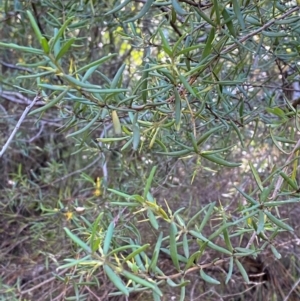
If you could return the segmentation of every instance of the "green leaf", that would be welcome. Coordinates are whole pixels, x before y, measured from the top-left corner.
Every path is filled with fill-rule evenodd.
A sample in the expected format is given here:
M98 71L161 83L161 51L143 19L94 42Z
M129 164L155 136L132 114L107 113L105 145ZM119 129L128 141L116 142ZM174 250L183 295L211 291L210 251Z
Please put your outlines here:
M199 227L198 226L198 231L201 232L202 232L202 231L204 227L210 219L214 209L215 203L216 202L211 202L213 203L210 203L207 211Z
M149 209L147 211L147 215L150 223L155 230L158 230L159 226L158 222L157 221L156 217L152 211L153 210Z
M144 280L144 279L125 270L123 270L122 273L122 275L134 282L135 282L142 285L144 287L149 288L156 292L159 296L163 296L162 292L161 292L155 284L148 282L150 281Z
M100 220L102 219L104 212L100 212L100 213L93 223L92 226L92 234L90 239L90 243L92 251L93 252L97 251L98 247L99 249L100 240L96 239L97 234L98 232Z
M107 255L108 252L111 244L111 242L113 235L115 226L115 222L113 221L112 221L109 226L106 232L106 233L103 245L103 251L104 255Z
M280 220L278 219L269 212L270 211L265 210L264 212L267 216L273 223L279 227L288 231L293 231L293 228L288 225Z
M253 205L258 205L259 203L254 199L250 196L237 187L235 185L235 187L245 198L245 199Z
M170 46L165 36L165 35L161 29L160 30L160 27L158 31L161 37L163 48L163 49L169 57L172 57L172 51Z
M69 49L72 45L76 39L74 38L72 38L68 40L63 46L60 50L55 59L56 59L57 62Z
M72 16L68 19L67 19L60 29L58 31L54 38L51 42L51 46L50 49L52 52L52 49L58 45L60 44L58 42L59 40L62 36L67 27L70 23L75 17L76 16Z
M124 262L128 261L135 257L137 255L149 248L150 244L146 244L138 248L131 253L127 256L126 257L123 261Z
M177 245L176 242L177 228L175 223L173 222L171 222L170 225L169 233L170 241L170 255L173 263L176 269L179 271L180 269L178 257Z
M263 186L260 178L257 171L256 170L253 164L251 163L253 162L249 162L249 165L251 169L253 175L258 186L261 191L263 191Z
M262 232L263 232L265 224L265 216L263 212L263 210L262 212L260 209L259 214L257 229L257 235L258 235Z
M93 119L85 126L81 129L70 134L66 136L68 138L73 137L75 136L83 133L90 129L97 121L99 118L101 114L101 110L99 110Z
M121 124L117 113L116 110L113 110L112 113L112 119L114 131L116 135L121 135L122 133Z
M225 7L222 11L222 15L224 19L224 21L230 33L233 37L236 37L236 34L234 26L230 16L227 9Z
M129 292L127 288L124 284L120 277L115 273L111 267L105 264L104 263L103 268L106 274L110 280L124 295L128 297L129 296Z
M108 12L103 15L109 15L119 11L129 3L133 0L124 0L126 1L122 2L118 5Z
M229 284L228 283L232 276L233 268L233 257L230 257L229 264L228 272L226 277L225 284Z
M102 58L95 61L89 64L84 66L77 70L74 74L78 74L93 67L98 66L96 67L100 66L100 65L113 57L114 57L118 54L114 53L103 57Z
M32 111L27 115L34 115L34 114L43 112L48 109L54 106L60 101L62 100L64 96L68 93L69 89L64 89L64 91L58 96L49 102L45 105L39 108Z
M178 91L176 87L174 88L175 100L175 127L176 131L178 131L180 130L181 116L181 98Z
M185 271L189 269L192 266L196 264L198 259L201 256L202 252L200 251L198 251L194 253L188 258L188 260L184 269Z
M127 64L122 64L120 68L118 70L111 83L111 86L109 86L113 89L120 86L119 85L120 83L122 86L122 76L124 72L126 65Z
M273 254L277 259L281 259L282 256L281 255L273 245L271 245L271 250Z
M150 174L146 182L146 184L143 195L144 199L147 199L147 196L150 190L151 186L155 173L157 169L157 166L153 166L151 170Z
M220 23L220 11L219 4L219 0L212 0L213 4L213 10L211 10L215 12L216 24L219 25L220 25L221 21Z
M235 262L238 268L244 279L247 284L249 283L249 279L246 271L243 266L238 260L239 259L235 259Z
M241 13L240 5L239 4L237 0L232 0L233 9L236 17L237 17L238 20L240 24L242 30L246 29L245 28L245 25L243 17Z
M92 251L90 247L77 236L71 232L68 228L64 227L64 229L67 235L79 246L84 250L89 253L91 253L91 251Z
M47 39L44 37L42 37L40 41L40 43L45 53L45 54L49 54L50 50L50 49Z
M201 57L200 61L204 60L204 59L209 56L208 55L212 53L212 43L214 40L216 32L215 33L215 29L216 28L212 27L209 35L207 39L206 44Z
M143 73L141 80L143 81L143 84L141 85L142 95L142 99L145 104L147 102L148 94L148 89L147 91L148 85L148 79L149 71L147 69L149 68L149 64L147 63L146 62Z
M221 283L217 280L211 277L205 273L203 269L201 269L200 272L201 278L205 281L211 284L214 284L217 285Z
M186 15L188 14L181 6L177 0L172 0L172 6L176 12L177 14L182 15Z
M133 142L132 140L133 150L135 150L135 152L138 148L140 141L140 130L138 125L136 124L134 124L133 127Z
M215 163L219 165L223 165L224 166L233 168L234 167L238 167L242 164L240 163L236 163L227 161L220 157L216 155L213 155L201 153L200 155L206 159Z
M37 24L35 19L31 12L32 11L27 10L26 12L32 27L35 33L37 40L40 41L41 44L42 40L43 37L39 27L38 24Z
M143 17L150 9L150 8L152 5L154 1L155 0L147 0L145 4L144 2L142 9L141 10L138 14L131 18L127 20L125 20L126 23L133 22Z
M186 258L189 258L189 246L188 242L187 233L183 233L183 238L182 242L183 244L183 248L184 254Z
M20 46L16 44L12 43L6 43L0 42L0 47L8 48L10 49L14 49L18 51L30 53L33 54L42 55L45 53L42 50L29 47Z
M297 191L299 189L296 181L292 179L286 174L282 171L279 172L281 173L279 173L282 178L286 181L288 185L292 187L293 189Z
M149 271L154 273L157 266L158 256L159 258L160 249L162 241L163 236L163 232L160 232L159 237L158 235L157 241L155 247L153 251L151 262L149 266Z

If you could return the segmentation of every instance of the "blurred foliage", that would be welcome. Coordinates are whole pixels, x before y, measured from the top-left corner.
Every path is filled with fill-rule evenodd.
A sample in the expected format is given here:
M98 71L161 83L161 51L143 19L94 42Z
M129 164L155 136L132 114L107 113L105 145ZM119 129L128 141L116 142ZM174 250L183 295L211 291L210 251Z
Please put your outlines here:
M212 300L226 296L231 300L252 300L254 292L257 300L298 300L300 291L295 284L299 275L296 249L283 249L293 242L298 245L297 219L292 219L299 197L298 172L299 147L297 109L299 101L299 9L296 2L235 0L231 1L143 1L7 1L1 1L0 47L2 68L0 98L0 143L4 146L14 129L18 131L9 147L2 147L1 166L0 295L13 300L126 300L125 298L150 300L191 299ZM19 128L15 126L24 110L34 100L34 106ZM284 267L271 270L261 258L280 263ZM278 285L277 272L289 285ZM288 275L289 267L296 269Z

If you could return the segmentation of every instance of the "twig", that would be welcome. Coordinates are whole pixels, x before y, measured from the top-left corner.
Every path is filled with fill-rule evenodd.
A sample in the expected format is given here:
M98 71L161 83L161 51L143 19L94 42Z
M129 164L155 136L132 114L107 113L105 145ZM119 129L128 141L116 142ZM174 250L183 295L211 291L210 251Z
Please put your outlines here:
M0 64L8 68L19 70L24 71L31 73L33 73L33 71L31 69L15 65L7 63L3 61L0 61Z
M30 99L24 96L20 93L19 92L7 91L0 90L0 97L1 97L9 101L11 101L20 104L24 105L28 105L31 103ZM45 105L45 102L43 101L38 101L34 104L37 105Z
M102 154L100 154L94 161L87 165L85 167L78 170L72 172L52 182L41 186L41 188L44 188L55 184L56 183L60 182L67 179L68 178L72 176L82 172L87 169L93 166L102 158Z
M294 284L292 288L288 294L284 299L283 301L288 301L291 294L295 289L296 288L297 288L300 282L300 277L295 284Z
M31 103L25 109L18 122L10 136L5 144L2 149L0 153L0 158L1 158L7 149L9 145L13 139L16 134L22 123L26 117L31 108L32 108L37 101L41 99L41 97L40 93L38 93Z
M300 139L299 139L296 145L290 154L290 155L286 161L284 165L286 166L283 170L284 173L286 173L288 168L288 165L293 161L292 159L297 150L299 149L300 145ZM273 200L275 200L282 185L283 181L283 177L279 177L276 183L273 194L271 198Z
M299 11L299 7L297 6L287 11L287 12L276 18L271 19L271 20L258 29L244 36L238 40L238 43L236 43L228 47L221 51L221 54L225 54L235 49L238 45L240 43L244 42L255 35L266 29L272 25L278 20L284 19L285 18L294 12Z
M19 295L23 295L29 293L46 284L55 280L56 278L56 276L52 277L46 280L31 288L20 292ZM63 270L56 275L59 275L60 276L68 271L68 269L65 269Z

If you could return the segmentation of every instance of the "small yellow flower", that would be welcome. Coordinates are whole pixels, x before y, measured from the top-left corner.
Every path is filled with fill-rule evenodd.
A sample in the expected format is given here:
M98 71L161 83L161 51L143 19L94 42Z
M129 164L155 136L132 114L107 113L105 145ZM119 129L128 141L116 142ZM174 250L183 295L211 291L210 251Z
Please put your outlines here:
M73 215L73 212L69 211L68 210L65 214L64 212L64 215L68 221L69 220L72 219Z
M97 177L95 187L96 185L96 188L94 192L94 195L98 197L99 196L101 195L101 181L100 177Z

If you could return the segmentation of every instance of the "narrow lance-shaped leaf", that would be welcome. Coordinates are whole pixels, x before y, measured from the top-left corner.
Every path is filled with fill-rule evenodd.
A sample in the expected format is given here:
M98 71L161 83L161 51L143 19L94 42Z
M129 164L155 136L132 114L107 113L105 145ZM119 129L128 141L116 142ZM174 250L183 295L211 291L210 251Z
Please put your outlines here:
M256 170L253 164L251 163L253 162L249 162L249 165L251 169L253 175L258 186L261 191L263 191L263 186L260 178L257 171Z
M43 36L37 23L34 17L31 12L32 11L27 10L27 14L30 21L32 27L35 33L37 40L41 42L41 41L43 37Z
M147 197L147 195L150 190L151 186L155 173L157 169L157 166L153 166L151 170L150 174L147 180L143 195L144 199L148 198Z
M72 38L68 40L63 46L60 50L56 57L56 61L57 61L67 52L74 42L75 40L75 38Z
M177 14L181 15L185 15L188 14L181 6L177 0L172 0L172 5Z
M116 53L112 53L114 54L110 54L101 58L100 59L93 62L89 64L84 66L77 70L74 74L78 74L82 72L91 68L92 67L97 66L97 67L108 60L117 55Z
M109 226L106 232L106 233L103 245L103 252L105 256L108 253L110 245L111 245L111 241L113 236L115 226L114 221L112 221Z
M21 46L18 45L13 43L6 43L0 42L0 47L2 47L12 49L16 49L14 50L25 52L39 55L43 55L45 53L42 50L34 48Z
M175 100L175 127L178 132L180 130L181 116L181 98L178 91L176 87L174 88Z
M133 142L132 140L133 150L135 150L135 152L138 148L140 141L140 130L138 124L134 124L133 127Z
M221 283L217 280L211 277L205 273L203 269L201 269L200 272L201 278L205 281L211 284L217 284L217 285Z
M121 126L119 118L117 113L116 110L113 110L112 113L112 119L114 131L116 135L118 135L122 134Z
M225 284L227 284L231 278L233 270L233 266L234 260L233 262L233 257L230 257L229 264L228 272L226 278Z
M249 283L249 280L248 275L242 264L240 263L238 259L235 259L235 262L238 268L244 279L247 284Z
M129 296L129 292L127 288L119 276L115 273L111 267L105 264L104 263L103 268L106 274L111 281L124 295Z
M137 255L149 248L150 244L146 244L138 248L131 253L127 256L126 257L123 261L125 262L130 260L136 256Z
M157 240L153 253L150 265L149 266L149 271L151 272L155 272L156 266L157 268L157 263L160 251L160 249L162 241L163 236L163 232L160 232L159 236L158 236Z
M288 231L293 231L293 228L288 225L280 220L278 219L269 212L270 211L265 210L264 212L271 221L279 227Z
M81 134L85 132L91 128L99 118L101 113L101 110L99 110L93 119L85 126L81 129L68 135L67 134L67 138L73 137L77 135Z
M72 16L68 19L67 19L60 29L58 31L54 38L51 42L50 50L52 51L53 47L55 47L55 46L57 42L62 36L67 27L70 23L73 20L74 16Z
M126 1L122 2L111 10L108 12L104 14L107 15L112 14L119 11L129 3L131 3L129 2L133 0L124 0Z
M126 278L135 282L142 285L142 286L147 288L147 287L151 289L156 292L159 296L162 296L162 293L157 286L142 278L129 272L125 270L123 270L122 273L122 275L126 277Z
M84 250L89 253L91 253L91 248L77 236L71 232L68 228L64 227L64 229L67 235L78 245Z
M142 8L140 12L138 14L131 18L125 21L126 23L133 22L143 17L150 9L150 8L152 5L154 1L155 0L147 0L146 3L144 3Z
M216 155L206 154L201 153L200 155L206 159L215 163L219 165L223 165L224 166L233 168L234 167L238 167L242 164L240 163L236 163L227 161L220 157Z
M234 26L232 20L231 21L230 16L226 8L225 7L222 11L222 15L224 19L224 21L230 33L233 37L236 37L236 34Z
M39 108L29 113L28 115L33 115L37 113L40 113L54 106L60 101L61 101L66 94L66 93L70 90L65 88L63 92L58 96L52 100L42 107Z
M178 270L180 269L179 264L178 258L178 254L176 240L177 228L174 222L173 221L170 225L169 233L170 239L170 255L173 263L176 269Z
M148 86L148 79L149 71L147 69L149 68L149 64L147 63L146 62L144 69L142 77L143 84L141 85L142 95L142 99L145 104L147 102L148 92L147 90Z
M214 26L211 30L207 40L206 43L205 47L203 51L202 56L200 61L201 61L207 57L208 55L212 53L212 43L215 37L215 29Z

